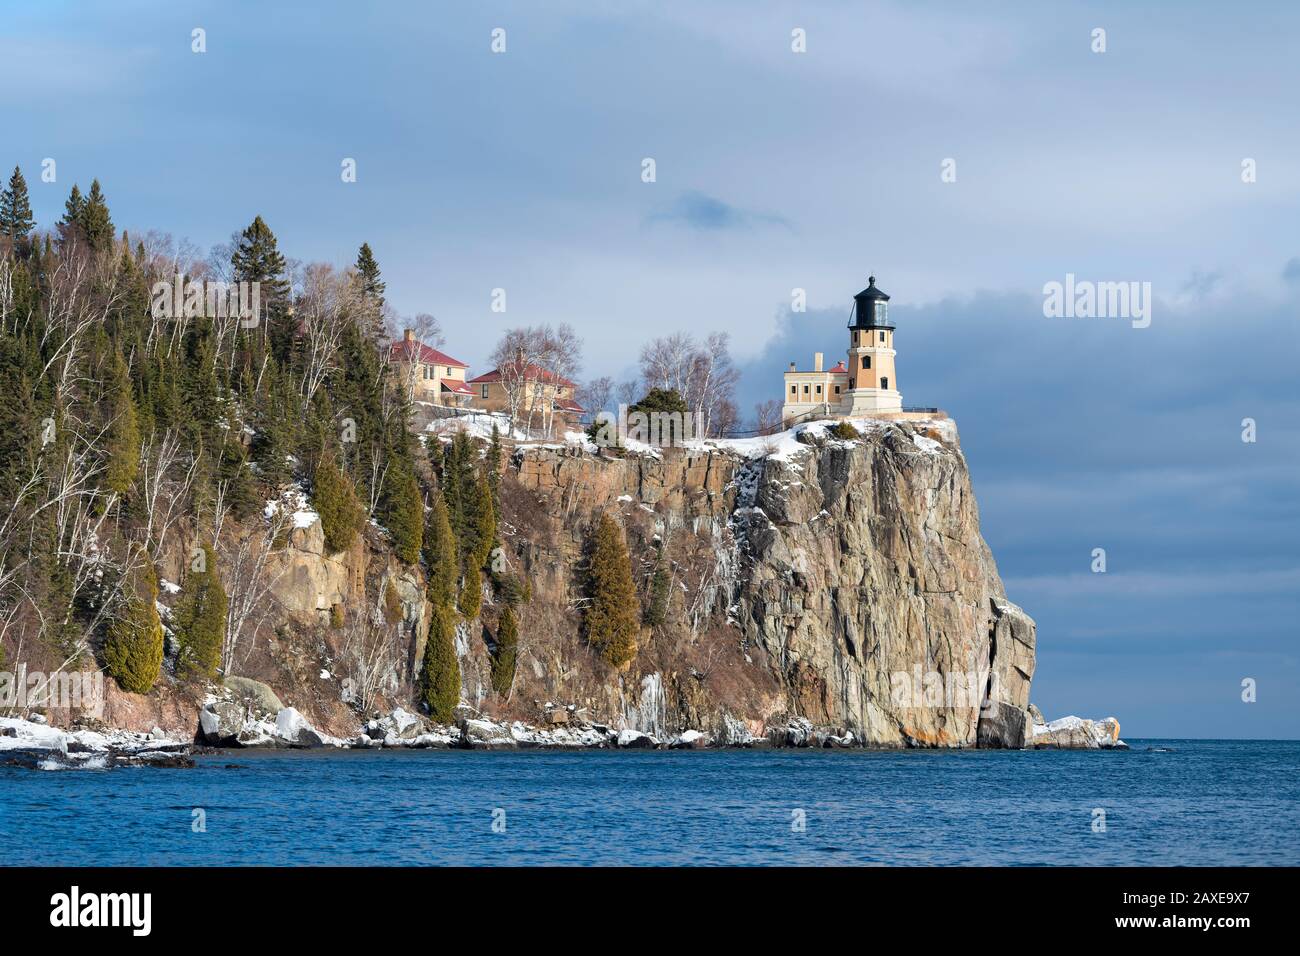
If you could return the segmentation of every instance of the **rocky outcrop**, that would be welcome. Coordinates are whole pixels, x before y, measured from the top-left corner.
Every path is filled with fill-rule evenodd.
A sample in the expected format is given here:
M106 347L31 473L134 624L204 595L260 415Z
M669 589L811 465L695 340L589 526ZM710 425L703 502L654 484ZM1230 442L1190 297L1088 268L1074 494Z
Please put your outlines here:
M1046 723L1041 721L1041 716L1034 707L1033 712L1038 719L1031 726L1026 746L1032 749L1127 749L1127 745L1120 737L1120 724L1116 718L1110 717L1095 721L1074 716L1069 716Z
M621 512L633 552L646 560L659 554L679 572L671 619L626 675L604 675L613 688L597 688L581 701L594 713L615 712L626 727L663 737L693 726L708 729L720 741L766 736L778 745L800 745L796 738L846 739L873 746L1021 747L1030 733L1026 710L1035 663L1035 622L1008 598L979 528L978 512L954 424L940 420L922 423L858 422L861 438L839 441L823 426L808 426L775 438L703 444L695 448L625 456L554 447L519 451L514 458L515 477L553 520L547 541L516 542L538 599L561 607L573 598L570 573L581 541L563 532L601 511ZM539 699L558 696L575 680L572 649L545 657L524 673L526 689ZM542 628L575 627L571 620L542 622Z

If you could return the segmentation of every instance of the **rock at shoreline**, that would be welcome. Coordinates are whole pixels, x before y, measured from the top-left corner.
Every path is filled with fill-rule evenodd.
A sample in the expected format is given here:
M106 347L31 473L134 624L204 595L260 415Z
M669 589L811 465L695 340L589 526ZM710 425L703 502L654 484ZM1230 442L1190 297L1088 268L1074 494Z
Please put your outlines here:
M467 749L514 749L518 744L508 728L488 720L476 719L462 719L459 723L460 737L460 747Z
M1127 744L1119 738L1120 724L1116 718L1110 717L1097 721L1080 718L1076 716L1069 716L1047 723L1034 723L1025 745L1027 749L1128 749ZM1035 707L1031 711L1041 719L1041 713Z

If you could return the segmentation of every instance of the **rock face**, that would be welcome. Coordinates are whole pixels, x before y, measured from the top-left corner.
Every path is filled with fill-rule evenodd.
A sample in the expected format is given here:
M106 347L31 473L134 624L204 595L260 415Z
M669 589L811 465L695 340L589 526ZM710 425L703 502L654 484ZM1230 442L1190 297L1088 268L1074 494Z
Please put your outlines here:
M1036 718L1025 745L1033 749L1127 749L1127 745L1119 738L1120 724L1116 718L1110 717L1097 721L1070 716L1047 723L1042 723L1036 707L1032 709Z
M537 602L555 607L548 620L530 608L538 662L521 670L524 697L573 699L575 689L594 715L617 713L616 724L662 738L689 728L705 728L720 742L767 736L776 744L804 745L819 727L829 737L878 746L1021 747L1030 733L1026 710L1035 661L1035 624L1006 594L979 528L978 511L953 422L943 419L921 423L857 422L861 438L839 441L817 424L774 439L707 443L698 448L622 456L554 448L522 450L512 459L516 478L553 520L547 536L516 543ZM574 597L570 571L580 550L580 536L565 534L602 511L621 513L638 572L648 575L656 558L676 572L668 623L653 634L628 674L581 677L578 648L560 638L560 628L577 629L559 610Z

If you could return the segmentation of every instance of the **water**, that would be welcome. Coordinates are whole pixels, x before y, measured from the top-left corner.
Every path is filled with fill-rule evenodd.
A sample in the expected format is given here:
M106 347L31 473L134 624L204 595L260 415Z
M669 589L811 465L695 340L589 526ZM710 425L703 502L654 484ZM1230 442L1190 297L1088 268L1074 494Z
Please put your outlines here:
M583 751L235 752L199 758L199 768L36 771L0 767L0 862L7 864L84 865L762 864L1293 865L1300 863L1300 742L1134 741L1130 752ZM195 807L205 809L207 833L191 831ZM1106 832L1094 832L1094 808L1104 808ZM504 810L505 833L491 829L496 809ZM806 831L792 830L797 809L804 812Z

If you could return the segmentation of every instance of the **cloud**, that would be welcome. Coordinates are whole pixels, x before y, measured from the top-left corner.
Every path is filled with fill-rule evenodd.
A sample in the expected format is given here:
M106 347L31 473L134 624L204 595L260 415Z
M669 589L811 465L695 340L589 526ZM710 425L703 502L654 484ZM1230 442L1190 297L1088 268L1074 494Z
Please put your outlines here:
M680 195L672 205L647 217L647 224L664 223L677 223L699 231L752 230L761 226L774 226L792 229L790 224L783 216L743 209L719 199L697 191L688 191Z

